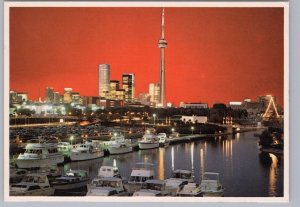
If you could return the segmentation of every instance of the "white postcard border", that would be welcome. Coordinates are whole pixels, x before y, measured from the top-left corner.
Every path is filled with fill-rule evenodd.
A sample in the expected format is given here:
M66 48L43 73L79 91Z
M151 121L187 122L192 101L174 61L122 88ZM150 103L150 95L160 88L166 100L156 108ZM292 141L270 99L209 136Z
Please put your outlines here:
M32 201L55 202L123 202L207 202L256 202L267 203L271 202L278 203L285 203L289 202L289 3L287 2L13 2L4 2L4 202L25 202ZM154 199L150 197L143 197L139 198L135 197L113 197L115 198L106 197L31 197L32 196L24 197L9 196L9 167L9 141L5 138L9 136L9 68L9 7L283 7L284 9L284 135L285 139L284 152L284 197L243 197L199 198L187 197L189 198L179 197L158 197Z

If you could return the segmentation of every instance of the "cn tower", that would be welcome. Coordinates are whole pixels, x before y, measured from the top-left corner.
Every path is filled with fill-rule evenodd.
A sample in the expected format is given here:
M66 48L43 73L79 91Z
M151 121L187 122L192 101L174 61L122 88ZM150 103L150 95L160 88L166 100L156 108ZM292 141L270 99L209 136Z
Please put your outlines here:
M166 89L165 70L165 49L167 46L167 41L165 40L164 29L164 8L162 11L161 34L161 37L158 42L158 46L160 49L160 103L162 107L165 107L166 105Z

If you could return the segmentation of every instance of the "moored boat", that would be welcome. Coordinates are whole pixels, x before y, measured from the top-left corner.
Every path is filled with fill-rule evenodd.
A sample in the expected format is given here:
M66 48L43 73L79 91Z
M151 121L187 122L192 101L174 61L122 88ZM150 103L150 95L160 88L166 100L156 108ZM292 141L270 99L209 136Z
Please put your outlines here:
M80 161L93 159L100 158L104 156L104 152L102 148L101 147L100 142L96 140L92 140L91 142L89 141L84 142L86 143L81 144L77 147L71 150L71 152L70 157L71 161Z
M81 170L68 170L66 174L60 177L56 178L52 181L52 186L53 186L55 190L71 190L75 189L82 188L86 187L90 179L88 175L87 171Z
M150 131L152 130L146 130L145 134L143 135L142 140L138 142L139 148L140 149L149 149L158 148L159 146L159 141L156 135L152 132Z
M179 169L175 169L177 170L172 171L171 177L165 180L166 182L166 189L174 196L176 195L177 191L183 187L183 185L194 182L193 176L191 171L187 170Z
M166 189L166 182L162 180L146 180L142 185L141 189L133 193L133 196L168 196L172 194Z
M25 148L25 152L22 154L20 154L16 160L16 164L18 168L22 168L26 169L33 168L39 168L42 164L55 165L60 164L64 162L64 156L60 153L58 152L56 143L47 143L46 141L42 140L38 140L38 142L34 143L28 143Z
M201 197L202 195L201 189L199 185L200 184L194 183L189 183L180 187L176 194L176 196L183 197Z
M117 167L111 166L101 166L98 171L98 176L97 176L98 178L109 177L117 177L121 178L121 176Z
M10 187L10 196L49 196L54 195L54 188L50 187L50 185L47 177L45 174L41 174L31 173L25 176L23 180L19 183L13 184Z
M149 163L137 163L136 165L137 167L132 169L132 170L129 181L128 182L125 187L129 193L129 194L133 194L136 191L140 190L142 186L142 184L148 180L150 180L154 179L154 172L152 168L153 165Z
M70 154L73 147L69 142L58 142L57 149L58 147L58 152L59 152L65 156L66 157L70 157Z
M133 149L131 145L130 140L126 140L124 136L120 134L114 133L114 134L111 138L111 139L108 144L108 150L110 154L122 154L132 152Z
M169 146L170 141L169 140L169 139L166 134L167 133L159 133L157 136L157 137L159 140L159 146L161 147L165 147Z
M211 172L206 172L202 175L202 179L200 185L201 190L203 194L203 197L223 197L224 195L224 189L222 185L219 180L219 173Z
M101 178L94 178L90 184L88 186L87 196L128 196L129 194L130 193L126 192L123 184L123 180L121 178L113 177L103 177Z

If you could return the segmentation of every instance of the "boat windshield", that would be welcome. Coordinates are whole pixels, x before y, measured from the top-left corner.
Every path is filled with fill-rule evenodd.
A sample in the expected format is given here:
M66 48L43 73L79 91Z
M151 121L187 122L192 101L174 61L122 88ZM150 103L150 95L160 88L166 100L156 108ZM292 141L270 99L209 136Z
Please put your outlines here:
M104 181L94 181L93 184L94 184L98 187L110 187L115 188L120 187L120 183L116 181L108 181L102 180Z
M163 187L163 185L162 184L154 183L148 183L141 188L146 189L159 191L162 191Z
M42 150L40 149L26 149L25 153L38 154L42 154Z
M153 176L147 177L133 176L131 176L130 179L130 181L135 182L145 182L146 180L153 179Z
M173 173L172 177L174 178L189 179L191 178L191 173L184 173L177 172Z
M11 186L14 188L22 188L26 189L27 187L27 185L24 185L16 184Z
M203 176L202 180L218 180L218 174L206 174L206 172Z
M21 181L25 182L36 183L44 183L46 181L46 177L41 177L31 176L27 176Z

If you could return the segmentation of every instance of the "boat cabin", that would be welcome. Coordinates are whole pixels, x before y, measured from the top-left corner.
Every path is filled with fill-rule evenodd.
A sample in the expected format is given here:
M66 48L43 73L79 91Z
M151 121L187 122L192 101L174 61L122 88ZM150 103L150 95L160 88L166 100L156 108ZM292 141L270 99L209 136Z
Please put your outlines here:
M183 179L192 179L192 172L188 170L183 170L179 169L177 170L176 170L172 172L172 176L171 176L172 178Z
M119 171L117 167L109 166L101 166L98 172L98 176L99 178L104 177L120 177L120 175Z

